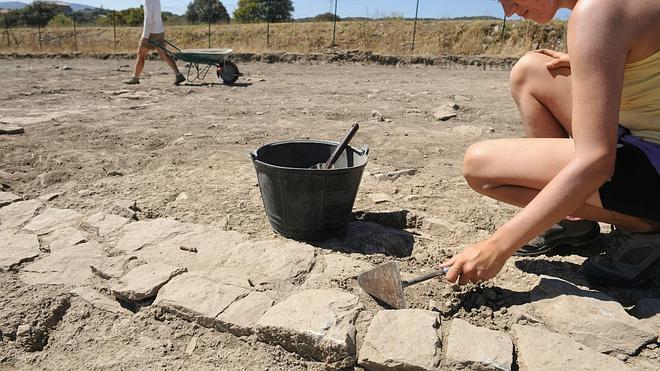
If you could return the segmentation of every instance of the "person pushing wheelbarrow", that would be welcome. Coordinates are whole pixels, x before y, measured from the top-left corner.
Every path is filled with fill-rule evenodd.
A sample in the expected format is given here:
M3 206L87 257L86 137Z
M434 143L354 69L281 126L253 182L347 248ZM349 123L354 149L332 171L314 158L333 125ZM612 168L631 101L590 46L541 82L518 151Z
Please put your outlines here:
M161 44L165 39L163 22L162 21L160 0L144 0L144 26L142 35L140 39L134 71L134 75L129 79L124 81L125 84L133 85L141 83L139 77L143 70L146 58L149 52L154 49L158 51L160 58L168 64L175 74L175 79L174 84L178 85L187 79L180 73L175 61L163 50L155 45Z

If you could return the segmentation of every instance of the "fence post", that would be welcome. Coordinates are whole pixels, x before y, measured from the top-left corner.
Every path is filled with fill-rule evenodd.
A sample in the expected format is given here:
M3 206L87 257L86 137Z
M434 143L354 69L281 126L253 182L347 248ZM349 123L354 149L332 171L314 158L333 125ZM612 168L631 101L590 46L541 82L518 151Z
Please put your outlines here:
M114 43L114 48L116 51L117 47L117 39L116 20L116 12L117 11L113 10L113 25Z
M210 9L211 5L211 1L209 0L207 4L207 11L208 31L208 47L210 50L211 46L211 11Z
M504 15L503 20L501 36L501 40L504 40L506 27L506 15Z
M416 7L415 17L414 24L413 32L412 45L412 49L410 50L414 51L415 49L416 30L416 28L418 17L419 4L419 0L417 0Z
M39 50L43 49L42 48L42 42L41 27L39 23L40 22L37 22L38 34Z
M74 39L74 50L77 51L78 49L77 40L77 36L76 19L75 12L76 11L72 12L73 23Z
M270 46L270 8L271 0L268 0L267 5L267 48L271 47Z
M336 39L336 32L337 14L337 6L338 0L335 0L334 14L333 21L333 37L331 46L333 49L336 45L335 41Z

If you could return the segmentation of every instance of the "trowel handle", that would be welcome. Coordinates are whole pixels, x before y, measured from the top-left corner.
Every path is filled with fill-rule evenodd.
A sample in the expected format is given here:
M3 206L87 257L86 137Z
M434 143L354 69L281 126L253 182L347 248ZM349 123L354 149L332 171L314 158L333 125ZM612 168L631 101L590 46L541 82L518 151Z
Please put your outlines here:
M402 281L402 286L405 287L418 283L425 281L432 278L446 274L449 271L450 267L446 267L439 270L433 271L430 272L407 281Z
M349 130L346 135L328 159L324 165L323 169L330 169L338 159L342 153L344 151L359 128L359 124L355 123Z

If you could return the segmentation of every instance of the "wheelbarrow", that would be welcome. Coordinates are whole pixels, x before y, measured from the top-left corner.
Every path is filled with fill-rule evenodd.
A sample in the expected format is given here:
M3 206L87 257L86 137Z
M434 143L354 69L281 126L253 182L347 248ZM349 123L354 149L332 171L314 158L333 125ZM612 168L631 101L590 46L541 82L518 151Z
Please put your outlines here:
M149 43L168 54L172 59L188 63L186 77L187 81L192 82L205 79L211 69L215 66L217 78L225 84L231 84L235 83L241 74L237 66L227 58L234 50L225 48L215 49L181 49L171 42L163 39L163 43L149 40ZM168 49L168 46L175 50Z

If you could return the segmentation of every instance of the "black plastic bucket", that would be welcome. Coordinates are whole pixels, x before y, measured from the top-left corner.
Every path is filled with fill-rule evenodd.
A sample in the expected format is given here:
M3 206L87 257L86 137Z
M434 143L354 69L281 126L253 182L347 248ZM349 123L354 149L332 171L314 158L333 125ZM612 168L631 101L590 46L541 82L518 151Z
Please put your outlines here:
M276 232L286 237L301 240L318 240L330 238L342 232L349 221L363 172L368 160L368 147L360 150L350 146L343 152L331 170L309 169L316 164L325 162L339 143L326 141L299 140L281 142L265 145L250 153L256 170L263 203L270 223Z

